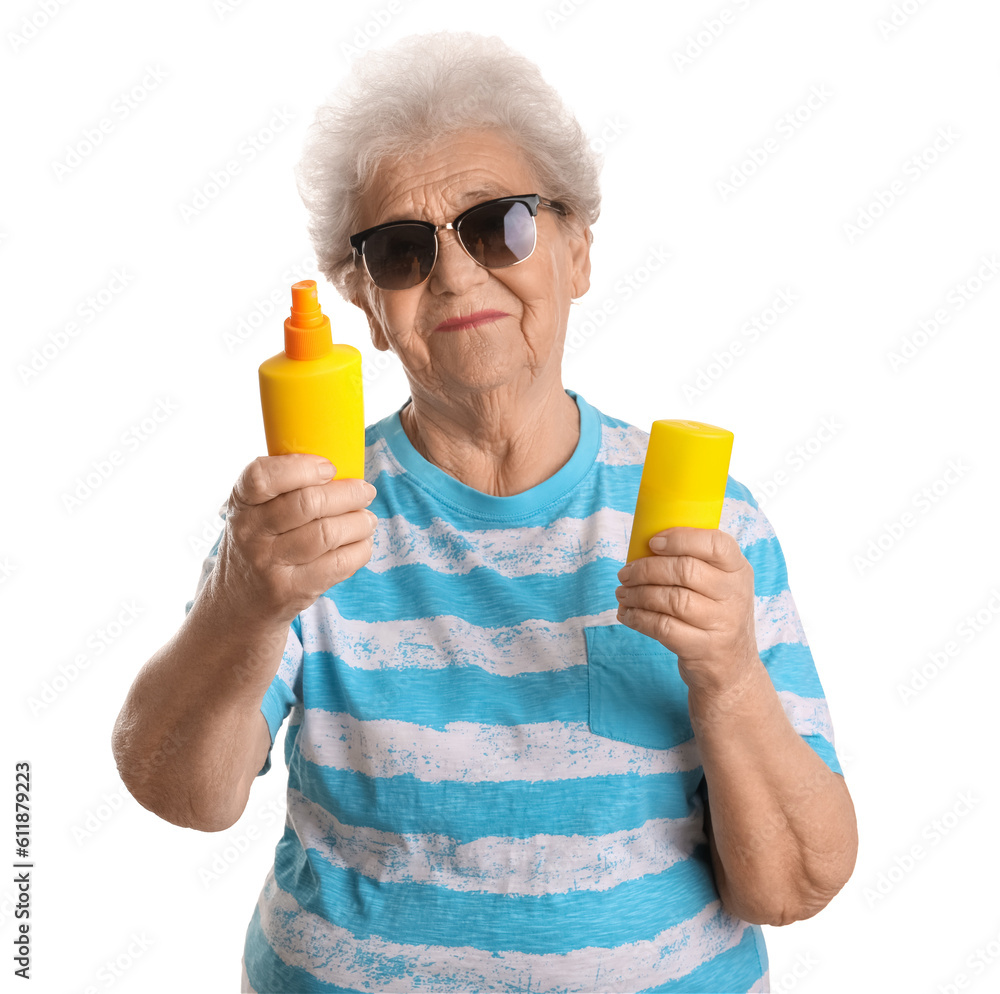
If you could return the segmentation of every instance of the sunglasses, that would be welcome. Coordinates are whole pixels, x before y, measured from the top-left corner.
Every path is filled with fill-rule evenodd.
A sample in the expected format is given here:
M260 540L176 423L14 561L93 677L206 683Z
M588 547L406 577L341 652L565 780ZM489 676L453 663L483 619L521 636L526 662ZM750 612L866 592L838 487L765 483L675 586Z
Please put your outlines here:
M425 221L395 221L374 226L351 236L350 243L376 287L386 290L400 290L418 286L429 278L438 254L438 230L454 230L465 252L478 264L488 269L506 268L526 260L533 252L536 242L535 216L540 205L564 215L567 211L559 204L544 200L537 194L520 196L507 196L480 203L462 212L452 222L440 225Z

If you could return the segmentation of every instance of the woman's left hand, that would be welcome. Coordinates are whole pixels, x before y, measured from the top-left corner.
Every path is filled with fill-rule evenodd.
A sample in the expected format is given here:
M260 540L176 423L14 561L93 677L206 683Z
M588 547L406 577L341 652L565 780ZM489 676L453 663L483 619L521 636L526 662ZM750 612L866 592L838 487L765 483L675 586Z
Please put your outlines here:
M754 623L754 572L733 536L717 529L674 527L658 533L649 543L653 554L633 561L617 573L622 585L615 591L619 601L618 621L653 638L678 656L680 675L691 690L714 695L737 689L754 667L759 666Z

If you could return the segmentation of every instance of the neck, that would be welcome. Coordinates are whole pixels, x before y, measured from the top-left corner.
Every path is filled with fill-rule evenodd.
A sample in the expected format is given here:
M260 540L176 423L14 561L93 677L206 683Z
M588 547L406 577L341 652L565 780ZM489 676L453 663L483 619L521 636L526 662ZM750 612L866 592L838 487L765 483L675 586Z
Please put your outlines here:
M425 459L466 485L487 494L510 497L543 483L569 461L579 440L580 428L579 413L575 403L558 382L551 390L518 397L516 403L511 403L509 397L495 393L478 394L460 406L445 405L437 395L422 395L415 392L400 414L401 423L410 442Z

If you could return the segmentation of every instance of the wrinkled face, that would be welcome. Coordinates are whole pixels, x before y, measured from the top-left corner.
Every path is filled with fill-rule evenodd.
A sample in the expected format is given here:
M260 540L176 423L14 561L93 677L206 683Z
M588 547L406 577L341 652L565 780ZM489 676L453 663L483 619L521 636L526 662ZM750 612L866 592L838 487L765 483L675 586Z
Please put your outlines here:
M541 206L536 217L537 241L531 257L511 267L489 270L479 265L464 252L454 231L438 231L438 257L428 280L415 288L387 291L378 289L368 281L355 302L366 311L375 347L398 354L415 393L431 393L446 399L510 386L514 391L547 374L558 374L571 298L582 296L589 287L589 232L580 225ZM501 134L484 131L460 133L404 159L383 163L366 200L359 229L394 220L424 220L439 224L449 222L470 206L497 197L535 193L547 198L519 149Z

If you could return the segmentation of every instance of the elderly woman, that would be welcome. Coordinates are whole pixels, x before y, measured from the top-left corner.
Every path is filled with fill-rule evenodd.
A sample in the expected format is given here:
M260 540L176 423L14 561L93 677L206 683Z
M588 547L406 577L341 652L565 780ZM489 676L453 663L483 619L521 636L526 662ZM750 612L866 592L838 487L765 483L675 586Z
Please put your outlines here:
M579 126L531 64L494 39L448 34L412 39L362 60L314 124L300 177L322 272L367 316L374 345L399 357L411 395L397 412L366 429L366 480L336 479L328 461L307 454L255 458L234 485L221 535L179 632L139 672L115 729L114 750L125 783L142 804L175 824L216 832L236 823L286 716L287 824L247 931L243 991L766 991L768 966L760 923L779 925L817 914L849 879L856 853L855 814L835 755L825 699L788 588L780 544L749 491L730 477L720 530L670 528L650 541L649 555L622 569L648 436L563 388L560 365L570 303L589 289L591 227L599 207L596 163Z

